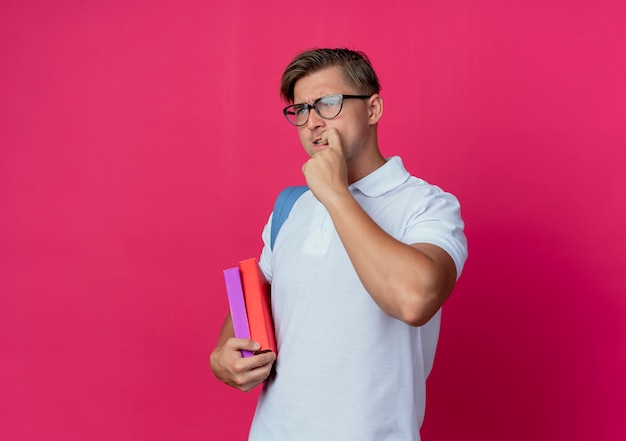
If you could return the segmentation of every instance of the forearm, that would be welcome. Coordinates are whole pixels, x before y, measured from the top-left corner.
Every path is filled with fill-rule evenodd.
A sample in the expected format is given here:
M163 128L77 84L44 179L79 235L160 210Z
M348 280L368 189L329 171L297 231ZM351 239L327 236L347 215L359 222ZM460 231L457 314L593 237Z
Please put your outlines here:
M227 342L229 338L235 337L233 324L231 314L229 313L226 318L223 324L218 340L217 347L223 346Z
M221 350L226 344L230 338L234 337L234 328L231 315L229 313L226 318L221 329L217 344L215 348L212 352L210 356L210 366L215 375L219 377L219 370L221 369L218 358Z
M409 324L417 326L425 323L435 314L452 291L456 278L456 272L450 269L455 267L450 257L441 249L432 245L422 244L413 246L402 243L389 235L378 226L358 204L346 188L346 192L338 192L324 202L331 216L338 234L359 277L365 288L374 300L384 312Z

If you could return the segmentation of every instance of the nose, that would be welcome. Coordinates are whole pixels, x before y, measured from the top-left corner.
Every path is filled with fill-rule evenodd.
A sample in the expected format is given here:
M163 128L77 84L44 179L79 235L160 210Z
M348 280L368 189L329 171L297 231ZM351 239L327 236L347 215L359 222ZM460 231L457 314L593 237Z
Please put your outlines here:
M309 112L309 117L307 123L307 128L311 130L315 130L316 128L321 127L325 124L325 120L314 110L316 109L310 109Z

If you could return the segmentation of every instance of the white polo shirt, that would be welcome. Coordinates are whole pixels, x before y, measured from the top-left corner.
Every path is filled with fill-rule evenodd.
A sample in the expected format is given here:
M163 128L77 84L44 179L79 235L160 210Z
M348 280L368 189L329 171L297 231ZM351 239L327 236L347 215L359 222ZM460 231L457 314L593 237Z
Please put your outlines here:
M272 285L272 306L279 354L275 366L275 373L265 385L258 402L249 437L249 441L348 441L419 440L419 429L423 421L425 402L425 381L432 367L439 333L440 311L423 327L412 327L384 313L374 302L361 283L334 228L331 218L323 205L308 191L299 198L277 237L273 252L268 246L271 217L263 232L264 247L260 261L261 268ZM353 196L374 221L393 237L405 243L432 243L446 250L454 260L459 276L468 253L459 204L455 197L420 179L410 176L399 157L393 157L377 170L349 187Z

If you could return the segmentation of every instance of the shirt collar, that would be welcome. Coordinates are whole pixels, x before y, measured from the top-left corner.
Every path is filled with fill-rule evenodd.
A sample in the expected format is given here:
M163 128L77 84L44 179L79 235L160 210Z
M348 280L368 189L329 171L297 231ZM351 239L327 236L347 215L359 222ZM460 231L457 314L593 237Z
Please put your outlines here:
M349 186L359 191L369 197L378 197L394 189L405 182L411 176L404 167L401 158L397 156L393 156L387 160L385 164L363 178Z

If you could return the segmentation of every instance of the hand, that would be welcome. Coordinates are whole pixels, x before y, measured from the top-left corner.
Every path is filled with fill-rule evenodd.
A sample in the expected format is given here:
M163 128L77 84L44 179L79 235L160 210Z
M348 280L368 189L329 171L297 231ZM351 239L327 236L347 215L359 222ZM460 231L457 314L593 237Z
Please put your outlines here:
M343 147L338 131L334 128L331 128L321 134L322 148L313 153L309 160L303 165L302 170L306 180L307 184L318 200L323 202L334 193L338 192L343 189L347 189L347 167L346 160L344 156Z
M224 345L217 347L212 353L210 357L211 368L215 376L221 381L228 385L245 392L249 391L267 379L270 375L273 364L277 358L274 352L265 352L246 358L242 357L240 350L256 351L260 348L259 344L248 339L229 338Z

